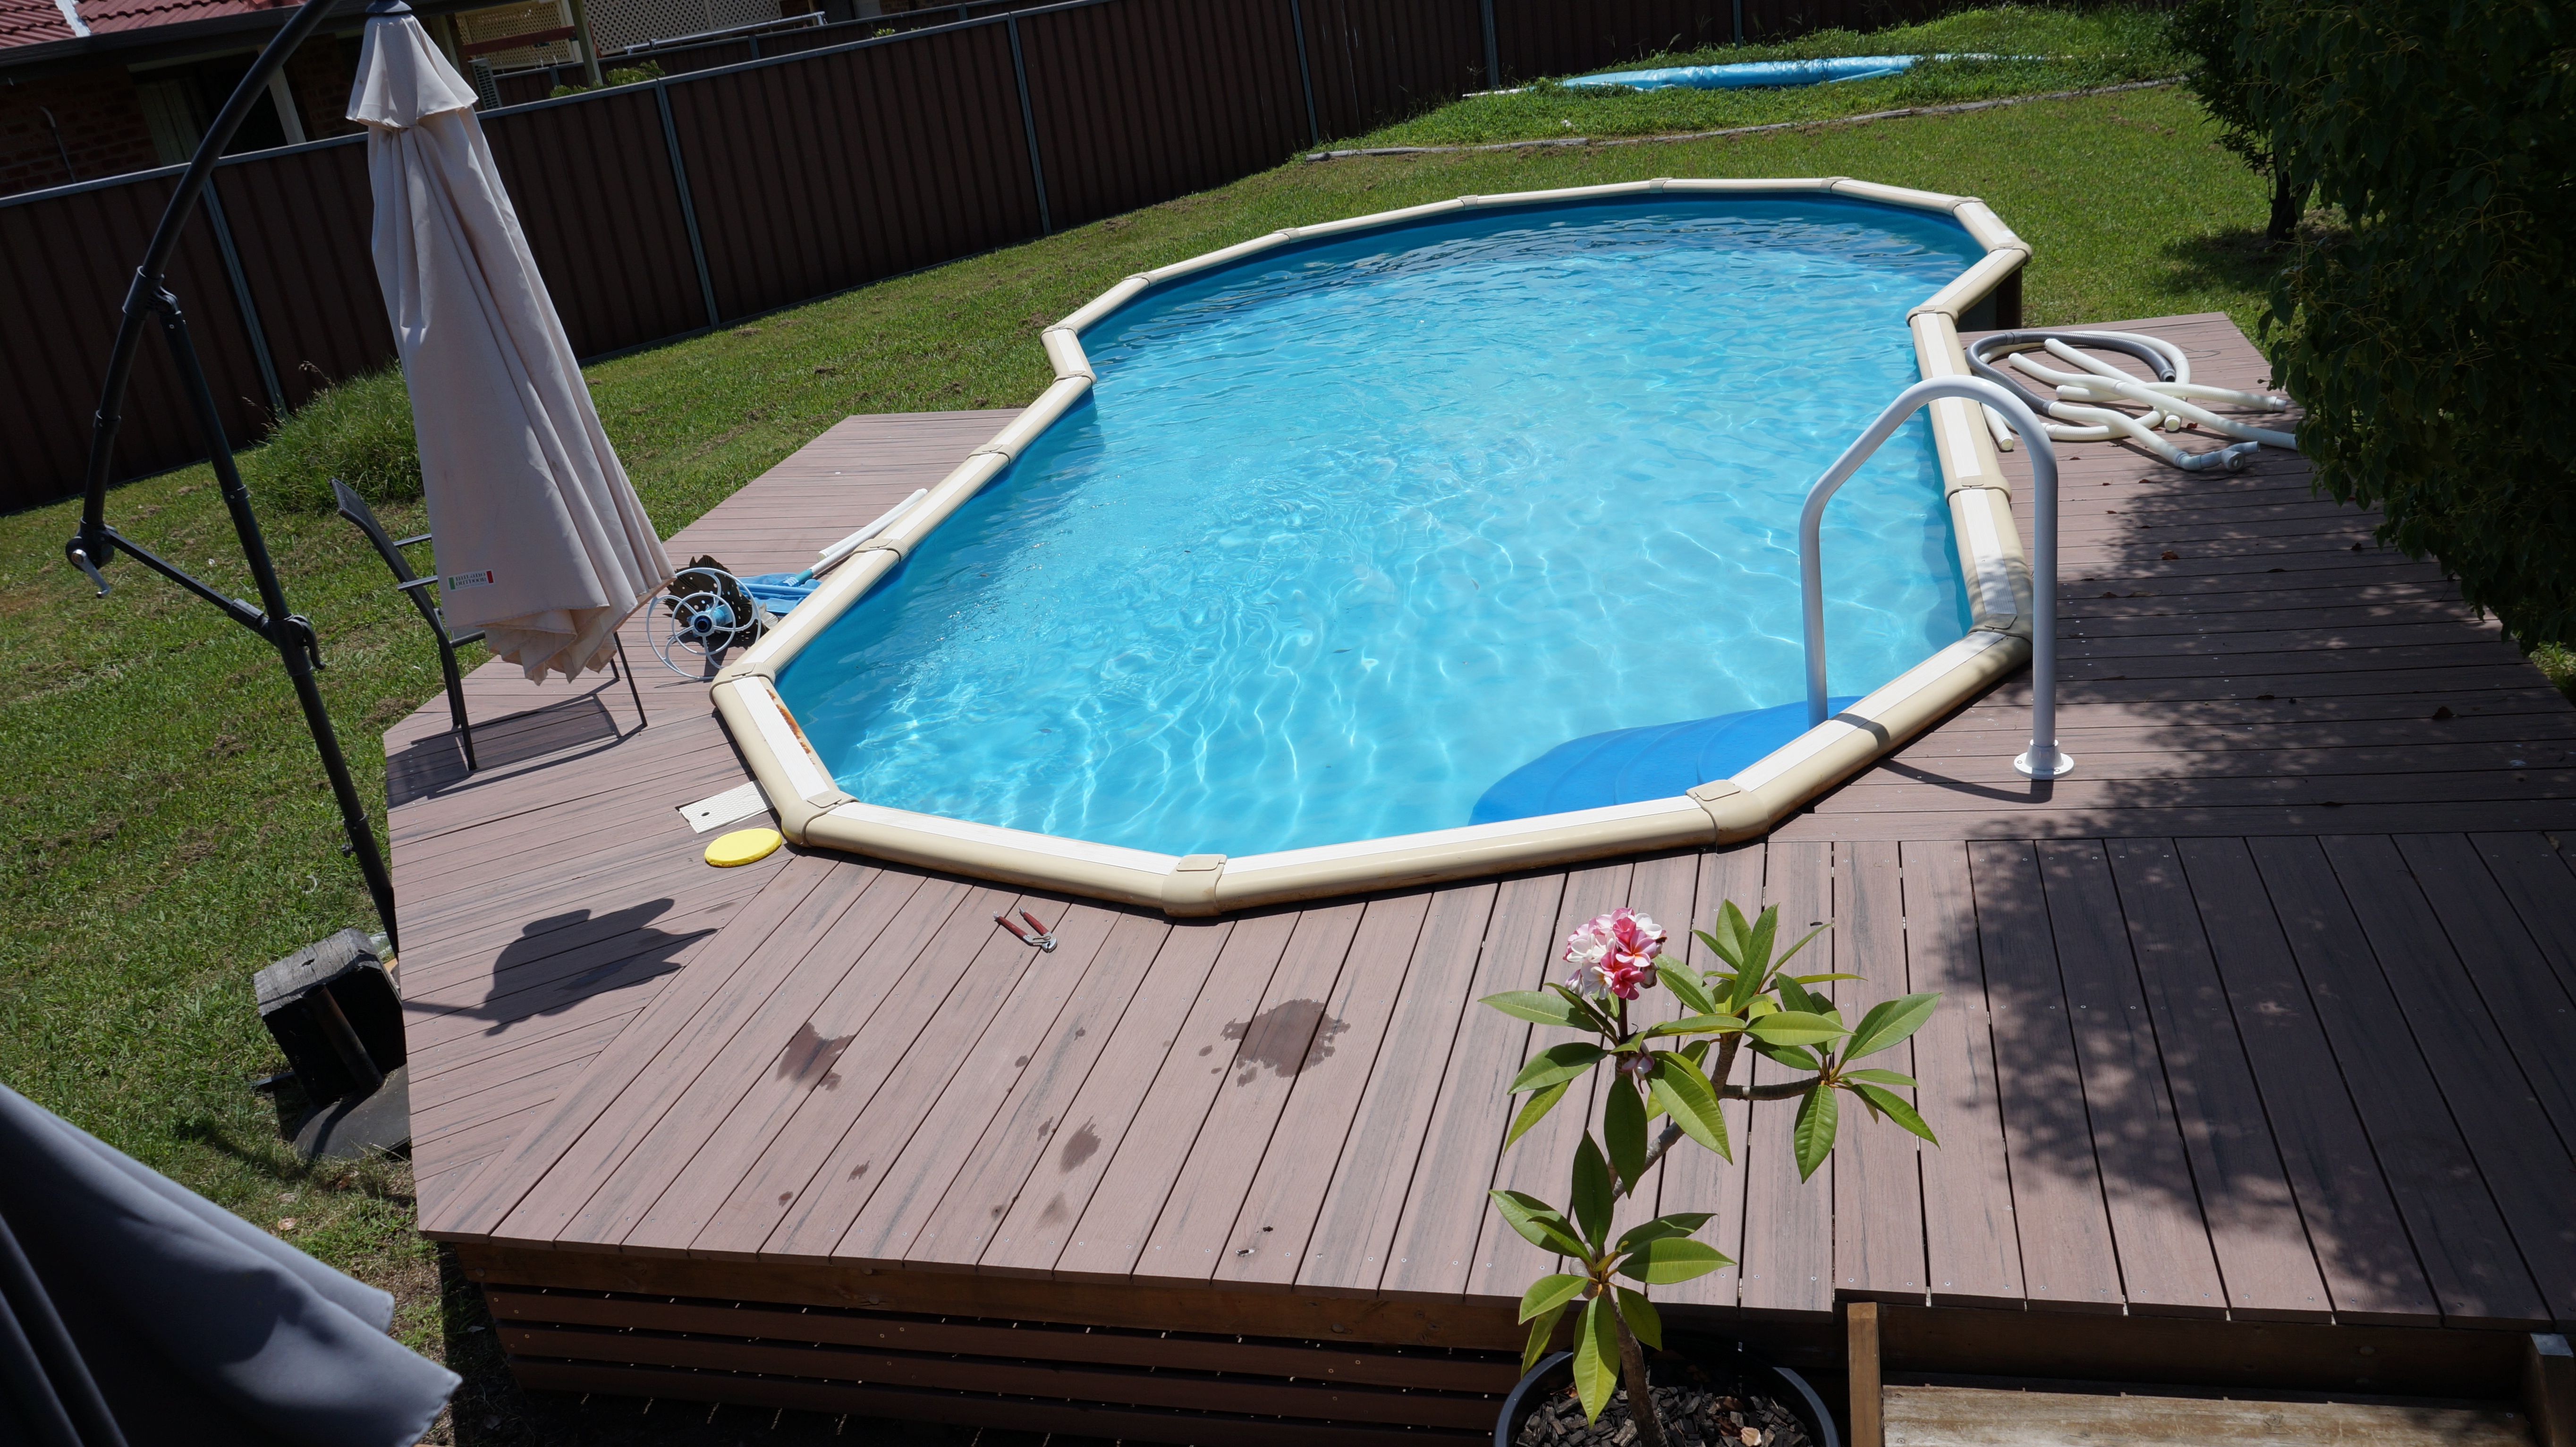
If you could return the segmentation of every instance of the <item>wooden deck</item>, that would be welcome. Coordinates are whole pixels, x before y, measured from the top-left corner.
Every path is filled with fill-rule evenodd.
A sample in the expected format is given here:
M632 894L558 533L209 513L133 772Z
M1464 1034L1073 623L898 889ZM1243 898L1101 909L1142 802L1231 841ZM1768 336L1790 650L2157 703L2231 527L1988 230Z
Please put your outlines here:
M2036 786L2009 769L2027 734L2027 681L2012 681L1757 843L1192 922L820 853L713 871L676 808L745 779L700 685L647 666L643 729L622 683L532 686L491 665L471 678L483 771L466 778L436 702L387 734L422 1223L484 1281L527 1383L1176 1440L1434 1439L1475 1430L1513 1377L1510 1302L1541 1263L1482 1204L1494 1183L1560 1193L1570 1109L1504 1156L1502 1086L1528 1051L1530 1029L1469 1002L1540 981L1575 921L1625 902L1678 925L1732 899L1823 922L1833 967L1869 976L1844 1002L1938 988L1948 1003L1907 1049L1940 1150L1855 1120L1835 1161L1801 1186L1787 1145L1788 1105L1738 1108L1736 1166L1686 1149L1663 1166L1662 1207L1710 1210L1736 1269L1663 1293L1671 1307L1818 1357L1840 1300L1902 1302L1923 1363L2057 1375L2310 1383L2486 1382L2521 1329L2576 1322L2576 874L2576 714L2437 573L2372 546L2369 517L2310 496L2300 461L2275 452L2242 477L2184 475L2109 445L2071 447L2065 477L2061 719L2076 774ZM830 538L943 472L1008 413L850 418L672 540L749 572L798 565ZM2203 379L2252 386L2264 367L2223 317L2119 323L2181 340ZM1058 926L1064 948L1039 955L989 922L1021 907Z

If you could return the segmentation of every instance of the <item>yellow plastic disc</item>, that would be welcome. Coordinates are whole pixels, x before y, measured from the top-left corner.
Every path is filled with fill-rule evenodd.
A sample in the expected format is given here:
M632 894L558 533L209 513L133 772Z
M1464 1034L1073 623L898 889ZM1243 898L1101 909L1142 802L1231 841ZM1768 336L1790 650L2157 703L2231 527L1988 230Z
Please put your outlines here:
M755 828L726 833L712 842L705 851L706 862L717 867L735 867L756 862L767 857L783 845L783 836L775 829Z

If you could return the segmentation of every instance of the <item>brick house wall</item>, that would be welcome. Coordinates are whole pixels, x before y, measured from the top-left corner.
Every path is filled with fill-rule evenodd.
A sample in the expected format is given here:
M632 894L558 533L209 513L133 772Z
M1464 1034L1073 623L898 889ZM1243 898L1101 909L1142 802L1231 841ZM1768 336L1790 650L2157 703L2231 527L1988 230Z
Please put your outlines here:
M27 81L0 81L0 194L50 187L154 167L158 162L129 71L121 65L108 65ZM72 174L65 173L64 152L68 150Z
M346 119L359 45L357 37L342 38L326 34L310 38L287 62L284 72L308 140L319 140L358 131L362 128Z

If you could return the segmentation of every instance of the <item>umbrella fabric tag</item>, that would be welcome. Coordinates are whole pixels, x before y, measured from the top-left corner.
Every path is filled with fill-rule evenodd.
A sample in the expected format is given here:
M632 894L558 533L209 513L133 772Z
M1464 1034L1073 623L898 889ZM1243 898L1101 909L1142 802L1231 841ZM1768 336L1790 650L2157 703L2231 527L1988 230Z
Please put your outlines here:
M446 578L443 585L444 590L452 592L484 586L495 582L494 574L488 571L473 573L453 575Z

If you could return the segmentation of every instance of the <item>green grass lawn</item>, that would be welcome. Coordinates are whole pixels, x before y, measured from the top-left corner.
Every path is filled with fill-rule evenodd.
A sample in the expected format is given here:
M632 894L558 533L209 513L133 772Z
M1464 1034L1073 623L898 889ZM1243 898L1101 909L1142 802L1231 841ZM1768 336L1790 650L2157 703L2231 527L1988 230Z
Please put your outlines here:
M468 1291L441 1306L435 1257L409 1232L408 1175L397 1165L305 1172L281 1143L273 1109L247 1085L276 1060L254 1011L249 978L258 965L347 924L374 925L356 872L339 853L336 815L275 658L256 639L127 562L112 571L115 594L99 600L61 560L78 509L68 502L0 518L0 758L0 1079L148 1163L334 1263L400 1291L404 1339L470 1373L459 1429L467 1441L539 1440L518 1415ZM2218 309L2251 330L2259 311L2262 187L2226 154L2188 95L2166 90L1699 143L1294 163L1227 187L588 369L600 411L658 527L667 535L848 413L1026 404L1050 379L1038 331L1125 275L1275 229L1443 198L1661 176L1849 176L1983 197L2036 248L2026 292L2030 320L2049 324ZM316 621L330 668L321 678L368 798L382 799L381 729L437 691L435 652L355 530L310 503L340 441L379 493L403 492L403 405L397 379L354 390L253 466L291 605ZM120 487L109 512L121 529L247 596L250 587L206 469L197 466ZM416 503L387 507L397 531L418 530Z
M1678 134L1793 121L1813 121L1902 108L2083 89L2178 75L2188 67L2164 42L2165 14L2123 7L2081 10L2008 6L1965 11L1928 23L1865 33L1828 29L1789 42L1669 53L1620 69L1883 54L1997 57L1919 62L1903 76L1774 90L1598 90L1541 82L1512 93L1473 97L1375 131L1343 147L1469 145L1557 137L1604 138Z

